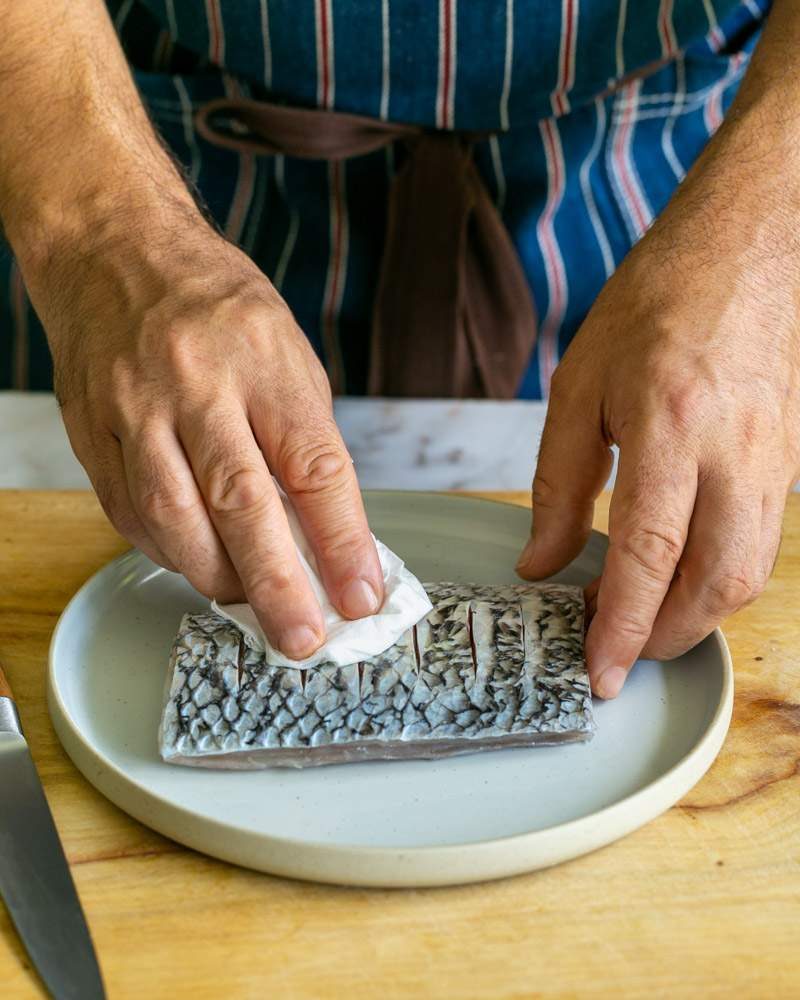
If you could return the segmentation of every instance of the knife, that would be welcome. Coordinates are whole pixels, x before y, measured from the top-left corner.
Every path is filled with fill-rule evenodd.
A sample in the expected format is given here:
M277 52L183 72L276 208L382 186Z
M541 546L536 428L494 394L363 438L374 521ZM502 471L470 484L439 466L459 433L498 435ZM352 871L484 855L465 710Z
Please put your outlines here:
M22 730L10 687L0 666L0 892L23 944L48 990L56 1000L95 1000L106 996L90 935L56 828Z

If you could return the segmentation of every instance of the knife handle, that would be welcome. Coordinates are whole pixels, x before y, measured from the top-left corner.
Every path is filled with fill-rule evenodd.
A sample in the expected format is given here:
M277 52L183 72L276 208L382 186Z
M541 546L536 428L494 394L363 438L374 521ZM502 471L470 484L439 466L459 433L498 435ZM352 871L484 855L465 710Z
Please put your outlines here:
M1 665L0 666L0 697L5 697L13 700L13 696L10 685L6 678Z

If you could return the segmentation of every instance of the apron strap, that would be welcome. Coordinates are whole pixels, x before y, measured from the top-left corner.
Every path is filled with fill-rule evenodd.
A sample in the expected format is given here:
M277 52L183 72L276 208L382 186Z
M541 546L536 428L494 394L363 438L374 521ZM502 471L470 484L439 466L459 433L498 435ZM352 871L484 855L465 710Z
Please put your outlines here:
M475 167L472 144L484 135L429 130L346 113L291 107L243 98L221 98L201 106L196 113L197 131L210 142L232 150L319 160L341 160L369 153L401 140L410 153L394 177L390 191L386 240L375 299L368 390L373 395L402 396L515 398L536 339L536 317L528 285L513 243Z

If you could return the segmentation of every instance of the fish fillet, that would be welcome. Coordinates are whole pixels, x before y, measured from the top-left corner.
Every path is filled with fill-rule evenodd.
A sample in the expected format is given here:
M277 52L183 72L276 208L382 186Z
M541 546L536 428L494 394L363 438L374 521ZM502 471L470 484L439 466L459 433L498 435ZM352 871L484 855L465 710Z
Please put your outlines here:
M251 769L275 766L307 766L374 759L429 758L486 750L588 740L593 734L591 695L583 651L584 602L581 588L558 584L493 586L438 583L425 585L434 609L382 655L345 667L323 665L306 671L267 665L262 654L249 647L236 625L212 613L185 615L170 657L167 694L159 731L160 754L169 763L229 769Z

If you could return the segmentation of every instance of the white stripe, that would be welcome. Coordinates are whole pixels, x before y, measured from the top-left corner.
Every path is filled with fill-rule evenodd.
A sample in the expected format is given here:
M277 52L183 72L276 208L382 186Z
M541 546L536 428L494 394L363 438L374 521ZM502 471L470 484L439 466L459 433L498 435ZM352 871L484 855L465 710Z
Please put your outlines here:
M625 74L624 45L624 37L626 24L628 0L620 0L619 13L616 40L616 68L617 78L621 79Z
M724 76L718 81L709 97L704 113L704 124L710 138L722 122L723 116L723 99L726 90L737 77L743 73L747 65L747 61L744 53L740 52L733 56L728 70Z
M287 268L295 246L299 227L299 212L295 209L289 209L289 205L285 183L285 157L281 154L274 156L275 164L275 177L277 189L290 212L290 221L286 237L275 273L273 283L277 291L281 292Z
M508 107L513 60L514 14L514 0L506 0L506 29L504 75L500 103L500 125L503 130L509 130L509 116Z
M451 0L450 9L451 20L450 37L450 81L448 105L447 112L448 120L448 124L450 128L454 127L454 99L456 84L457 21L456 16L457 0Z
M702 0L709 26L709 30L712 32L718 30L718 23L715 11L711 0Z
M489 143L492 162L496 180L497 192L496 206L499 214L502 214L504 208L506 195L506 181L504 173L498 139L496 135L491 135Z
M388 117L390 86L390 43L389 20L389 0L382 0L382 84L379 116L385 121Z
M539 124L547 167L548 186L546 202L537 224L537 236L545 266L548 288L548 310L541 328L539 356L540 366L540 383L544 399L549 396L550 381L558 361L558 335L566 312L568 301L568 287L564 262L555 232L555 219L562 200L565 187L565 169L557 118L542 119ZM555 160L550 155L546 134L551 127ZM552 252L552 261L547 248ZM560 299L556 292L559 288Z
M671 113L671 108L659 108L640 112L636 111L636 105L623 100L619 106L619 110L615 107L611 119L615 123L626 119L630 110L634 110L637 123L649 119L665 118ZM709 97L720 83L718 82L696 93L692 100L683 102L681 111L683 115L703 108ZM738 65L735 71L725 77L727 85L735 81L743 75L747 68L748 63L746 59L742 64Z
M121 32L132 8L134 0L125 0L125 1L118 11L114 22L116 31Z
M636 108L650 104L662 104L668 107L662 110L670 110L674 102L675 94L674 91L657 94L642 94L638 100L633 101L627 98L622 98L617 100L615 107L622 111L632 108ZM716 85L717 81L696 91L684 93L684 105L698 103L702 103L706 98L708 94ZM624 94L626 90L622 89L617 93Z
M183 79L175 74L172 78L179 97L181 108L181 119L185 140L191 156L189 175L193 183L197 183L201 166L201 160L193 120L193 110L191 101Z
M602 255L606 278L610 277L614 270L614 257L595 200L591 184L591 169L597 158L603 142L607 120L605 102L600 98L596 98L595 105L597 123L594 141L587 155L581 165L579 173L581 187L588 214Z
M264 83L267 88L271 88L272 82L272 55L269 22L268 0L259 0L260 4L261 30L263 45L264 64L263 75Z
M676 122L683 110L685 99L686 74L684 57L680 54L675 61L676 83L676 88L673 105L663 127L661 139L662 151L679 183L685 178L685 170L678 156L674 146L674 130Z
M177 39L178 35L177 19L174 4L175 0L165 0L165 6L170 33L173 39Z
M756 2L753 0L744 0L744 4L748 11L755 17L759 18L763 17L763 12Z

